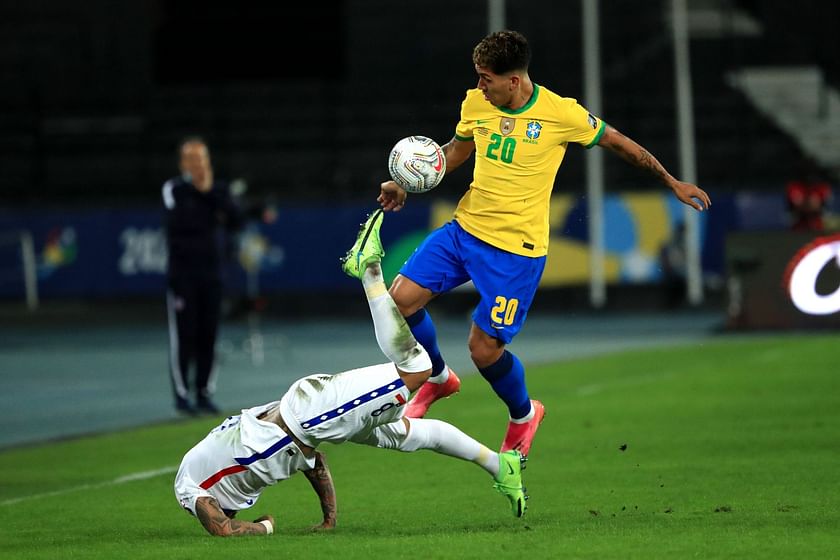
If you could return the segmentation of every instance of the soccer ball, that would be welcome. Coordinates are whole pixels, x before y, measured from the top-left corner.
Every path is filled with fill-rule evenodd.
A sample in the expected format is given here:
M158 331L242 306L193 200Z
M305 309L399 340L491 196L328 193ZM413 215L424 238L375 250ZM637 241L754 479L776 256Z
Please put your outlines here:
M408 192L417 193L427 192L440 184L445 174L446 168L446 162L441 148L435 141L427 137L414 135L404 138L397 142L392 149L389 156L388 165L390 175L397 184Z

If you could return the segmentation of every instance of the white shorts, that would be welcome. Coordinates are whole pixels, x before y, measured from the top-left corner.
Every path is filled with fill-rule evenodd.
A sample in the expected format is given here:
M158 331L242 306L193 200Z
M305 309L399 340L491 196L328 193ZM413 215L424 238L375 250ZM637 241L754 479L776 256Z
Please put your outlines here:
M312 375L295 382L281 399L280 411L288 427L304 444L315 447L324 442L339 443L349 440L365 442L376 427L397 421L402 417L410 393L400 378L395 365L390 362L357 369L333 375Z

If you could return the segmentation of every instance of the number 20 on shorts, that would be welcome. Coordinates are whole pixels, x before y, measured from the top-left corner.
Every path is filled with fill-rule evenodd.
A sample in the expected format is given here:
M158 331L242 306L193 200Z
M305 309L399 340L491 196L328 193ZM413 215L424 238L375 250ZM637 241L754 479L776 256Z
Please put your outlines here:
M494 299L496 304L491 310L491 319L494 323L507 326L513 324L516 312L518 308L518 299L514 298L508 299L503 296L498 296Z

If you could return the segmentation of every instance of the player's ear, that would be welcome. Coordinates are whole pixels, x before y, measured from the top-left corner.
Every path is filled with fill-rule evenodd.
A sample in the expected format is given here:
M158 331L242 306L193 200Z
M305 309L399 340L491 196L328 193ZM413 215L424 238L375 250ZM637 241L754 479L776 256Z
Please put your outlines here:
M521 82L520 77L518 74L512 74L509 79L509 87L510 91L512 91L518 88Z

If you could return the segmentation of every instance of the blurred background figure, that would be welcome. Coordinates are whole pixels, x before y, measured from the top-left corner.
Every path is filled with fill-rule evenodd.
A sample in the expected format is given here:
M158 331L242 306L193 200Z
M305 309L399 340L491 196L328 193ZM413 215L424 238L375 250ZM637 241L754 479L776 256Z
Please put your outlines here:
M814 162L807 158L802 159L797 177L787 182L785 189L786 202L791 221L791 229L795 231L825 231L824 217L832 197L831 185Z
M227 183L214 178L208 147L201 137L189 137L179 144L179 174L164 183L162 194L165 211L165 227L168 251L167 289L167 306L170 334L170 365L176 410L187 414L219 412L218 408L211 398L215 388L215 347L221 311L222 289L222 268L228 249L230 234L241 228L245 220L244 213L232 196ZM191 385L189 372L194 365L195 375Z

